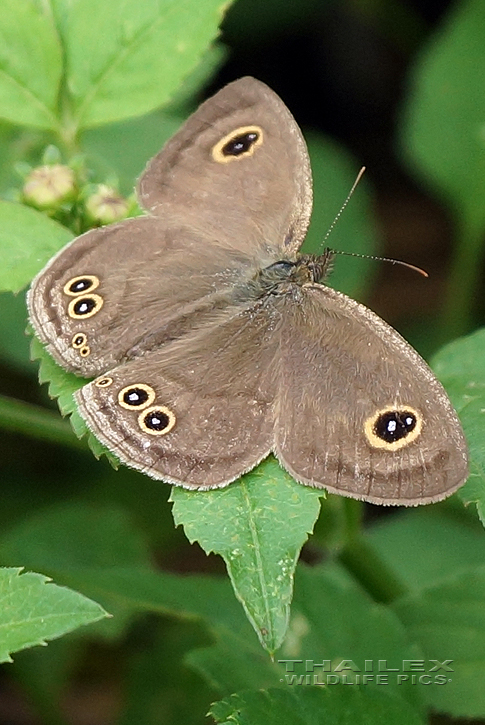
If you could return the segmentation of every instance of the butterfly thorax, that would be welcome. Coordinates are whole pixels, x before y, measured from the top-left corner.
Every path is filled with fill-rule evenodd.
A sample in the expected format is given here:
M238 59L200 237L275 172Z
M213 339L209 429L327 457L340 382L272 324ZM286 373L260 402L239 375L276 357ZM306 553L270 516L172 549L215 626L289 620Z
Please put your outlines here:
M309 283L317 283L327 276L334 255L331 250L325 249L322 255L300 254L294 260L282 259L260 270L252 281L254 293L258 297L270 294L280 294L293 285L302 286Z

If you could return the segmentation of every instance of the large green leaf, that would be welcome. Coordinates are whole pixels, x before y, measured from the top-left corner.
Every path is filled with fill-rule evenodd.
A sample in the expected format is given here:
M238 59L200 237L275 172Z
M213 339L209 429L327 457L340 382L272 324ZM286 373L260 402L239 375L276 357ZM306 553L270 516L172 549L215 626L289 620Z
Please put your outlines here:
M58 250L72 238L72 232L43 214L23 205L0 200L0 258L2 262L0 269L0 291L10 291L17 292L28 284L32 278Z
M468 442L470 454L470 476L466 485L459 490L459 495L465 503L476 502L480 518L485 525L485 421L483 413L485 406L485 328L468 336L456 340L443 348L434 358L433 365L437 375L445 386L460 416Z
M168 102L184 78L195 68L210 44L216 37L223 10L228 5L219 0L126 0L78 0L70 6L64 33L67 56L67 80L74 107L73 113L80 128L86 128L144 114Z
M271 686L288 687L316 685L327 687L343 682L350 686L364 685L370 689L385 689L419 707L423 685L415 686L405 676L402 662L422 658L422 653L410 639L398 617L386 606L377 604L341 569L333 565L315 568L299 566L296 575L295 594L289 628L281 649L275 654L275 664L259 661L251 641L237 647L237 638L218 637L214 646L195 650L188 655L188 661L222 692Z
M223 556L237 597L240 601L263 646L273 653L280 645L286 633L293 590L293 577L300 550L312 529L319 512L321 491L301 486L295 482L282 470L274 459L270 458L253 473L245 475L241 480L223 489L204 492L192 492L173 487L171 499L174 503L173 513L176 524L182 524L190 541L197 540L207 553L213 551Z
M326 688L308 687L296 687L286 690L274 689L237 693L226 699L212 705L209 713L220 725L248 725L252 723L263 723L267 725L323 725L385 725L424 725L424 721L412 707L393 697L388 692L370 690L364 687L338 685Z
M483 675L485 668L485 567L481 566L460 574L447 582L430 586L395 602L393 608L405 625L410 636L419 643L426 659L434 662L431 675L443 677L443 684L424 688L423 697L436 710L449 713L456 717L475 718L485 716L485 691L483 687Z
M62 59L60 42L51 16L45 9L45 5L29 0L3 0L0 15L0 116L14 123L48 129L56 128L58 124L57 113L58 95L62 71Z
M485 71L485 17L482 0L465 0L453 5L448 17L422 52L413 73L403 119L402 132L403 149L409 162L430 182L447 195L449 200L460 205L465 215L482 227L485 223L485 138L484 131L485 109L485 95L482 90Z

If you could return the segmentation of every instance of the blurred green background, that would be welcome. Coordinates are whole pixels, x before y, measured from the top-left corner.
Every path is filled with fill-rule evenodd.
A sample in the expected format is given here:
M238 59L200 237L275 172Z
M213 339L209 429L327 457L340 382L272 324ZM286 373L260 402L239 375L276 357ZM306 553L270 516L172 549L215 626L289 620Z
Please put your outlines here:
M308 242L317 249L362 164L368 171L327 243L335 248L405 260L428 271L428 280L398 265L337 257L332 284L363 301L400 331L427 359L443 344L484 324L483 268L485 103L485 10L481 2L408 0L237 0L227 10L218 40L198 78L197 72L186 90L161 111L84 130L77 150L86 154L93 184L115 177L123 194L129 195L146 162L199 102L228 82L249 74L269 84L284 100L308 138L315 176L315 219ZM62 639L16 656L14 664L0 676L0 725L47 723L202 723L209 703L221 695L215 685L186 667L184 654L210 641L200 622L150 616L129 626L118 638ZM94 511L115 509L127 515L140 536L152 562L163 571L224 574L223 561L188 543L181 529L173 527L168 488L124 468L114 472L105 458L97 461L60 421L61 446L22 430L30 413L17 417L5 402L0 449L2 493L0 524L5 536L38 512L76 500ZM0 394L50 409L57 422L57 407L38 383L38 365L30 361L24 294L0 293ZM0 120L0 194L7 199L22 185L18 162L39 165L46 143L58 141L51 133L19 126ZM339 549L343 536L341 503L329 503L303 556L308 563L319 562ZM397 515L368 505L366 522ZM452 502L445 515L462 517L475 533L474 522ZM447 711L465 716L468 710L451 704ZM7 542L2 563L12 565ZM437 715L431 722L454 722ZM62 12L63 0L56 0L57 12ZM471 715L483 715L479 707Z

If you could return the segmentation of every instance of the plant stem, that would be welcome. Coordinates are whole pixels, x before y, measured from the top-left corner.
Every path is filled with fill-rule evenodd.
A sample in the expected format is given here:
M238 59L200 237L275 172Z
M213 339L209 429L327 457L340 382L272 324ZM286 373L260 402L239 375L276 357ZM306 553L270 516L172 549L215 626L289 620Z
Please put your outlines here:
M376 601L387 603L406 593L406 588L382 559L376 551L366 540L362 532L362 522L364 507L362 502L352 499L346 498L342 500L345 519L345 543L338 556L339 560L353 575Z
M86 450L85 442L77 438L68 422L61 419L57 413L35 405L0 395L0 428L21 433L37 439L67 446L79 450Z
M407 588L396 576L393 570L389 568L372 546L362 536L351 540L344 546L338 557L340 561L352 574L377 602L388 603L401 596L407 592Z
M483 235L483 219L461 218L457 237L458 241L450 272L445 302L443 306L439 327L439 342L443 343L469 332L473 327L473 305L482 270L482 263L484 254Z

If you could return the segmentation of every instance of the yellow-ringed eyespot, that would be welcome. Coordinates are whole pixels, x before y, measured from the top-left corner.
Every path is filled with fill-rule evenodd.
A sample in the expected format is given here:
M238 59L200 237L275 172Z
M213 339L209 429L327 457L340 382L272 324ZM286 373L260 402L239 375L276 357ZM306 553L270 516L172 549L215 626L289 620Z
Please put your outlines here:
M78 296L88 291L92 291L99 286L99 278L94 275L81 275L71 279L63 286L63 291L66 295L73 296Z
M113 384L113 380L111 377L107 376L103 376L94 380L94 385L98 387L108 387Z
M87 341L87 336L83 333L77 333L73 336L71 344L73 348L77 349L81 348L86 345Z
M143 431L151 435L164 435L171 431L175 425L176 421L175 415L170 409L165 406L156 406L156 405L142 411L138 417L138 423Z
M398 450L408 445L417 439L421 432L423 423L422 415L415 408L405 405L391 406L379 410L364 421L364 432L368 442L373 447L393 451Z
M143 383L135 383L125 387L118 392L118 401L121 406L127 409L141 409L150 406L154 401L156 396L154 390L150 386Z
M78 319L84 319L93 316L100 310L103 305L103 298L97 294L91 294L72 299L68 306L68 313L71 318Z
M219 163L227 163L253 154L256 148L263 143L263 130L258 126L244 126L234 130L222 138L212 149L212 156L215 161Z

